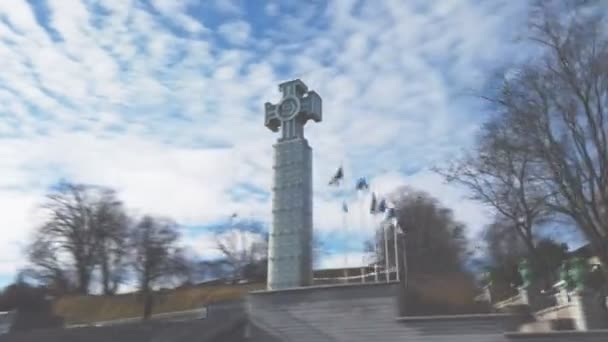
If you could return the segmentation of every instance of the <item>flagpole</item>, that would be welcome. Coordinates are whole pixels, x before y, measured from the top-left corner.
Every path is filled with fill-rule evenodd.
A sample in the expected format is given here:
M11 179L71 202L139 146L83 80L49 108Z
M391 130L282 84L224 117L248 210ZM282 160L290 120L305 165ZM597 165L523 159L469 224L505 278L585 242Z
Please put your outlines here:
M346 269L348 268L348 244L349 240L348 235L348 214L349 210L344 211L344 208L342 208L342 224L344 228L344 234L346 242L344 245L347 248L344 252L344 273L347 273ZM342 192L342 206L343 206L347 205L346 198L346 192ZM348 279L344 277L344 282L348 281ZM342 172L343 178L344 176L344 171L343 171ZM342 169L342 164L340 164L340 168Z
M363 232L364 231L363 227L364 213L364 204L365 204L362 190L359 190L358 192L360 199L359 197L360 215L360 228Z
M373 227L376 219L376 215L373 213L370 215L369 213L368 215L365 219L365 226L363 232L364 232L364 236L366 236L369 228L371 226ZM370 217L371 215L371 219ZM371 224L370 223L371 220Z
M342 213L343 211L343 227L345 239L346 243L345 244L346 249L344 255L344 272L345 277L344 281L346 282L348 281L347 277L348 257L348 244L349 240L348 225L348 218L349 210L348 206L347 201L347 196L346 192L342 190L343 204ZM341 179L342 183L345 183L345 178L344 165L344 161L343 158L340 162L340 166L339 169L341 173ZM346 209L348 210L344 210L344 206L347 206Z
M394 256L396 275L396 280L398 281L400 280L399 271L399 266L398 247L397 232L398 228L398 224L397 220L395 220L395 224L393 225L393 229L394 235L393 233L394 243Z
M374 224L373 225L373 229L374 251L374 264L376 267L377 271L377 267L380 263L380 242L381 226L380 224L381 220L378 220L376 216L373 219ZM377 276L376 279L377 281Z
M346 241L344 245L346 248L344 255L344 264L343 266L345 275L344 280L348 281L347 277L348 257L348 246L349 239L347 219L348 219L348 208L346 200L346 194L341 188L340 192L343 198L342 205L342 227ZM339 189L341 186L341 182L345 180L343 168L343 159L337 171L332 178L329 183L330 186L337 186Z
M383 225L384 241L384 251L385 257L384 255L385 263L385 270L386 282L389 282L389 269L388 250L388 243L386 227L387 228L386 220Z
M343 210L341 211L343 212L342 219L343 230L345 233L346 240L347 242L349 241L348 236L348 231L347 218L348 212ZM346 270L348 263L348 249L344 254L344 267ZM344 204L346 202L343 202L343 206Z

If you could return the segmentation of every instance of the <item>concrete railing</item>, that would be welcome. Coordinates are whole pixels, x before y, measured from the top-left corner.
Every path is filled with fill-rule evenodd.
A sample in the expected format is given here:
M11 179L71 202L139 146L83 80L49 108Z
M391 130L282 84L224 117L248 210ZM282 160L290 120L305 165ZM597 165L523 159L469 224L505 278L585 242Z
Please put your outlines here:
M396 321L426 336L453 335L456 341L460 341L460 336L483 335L491 335L500 336L506 331L515 331L519 325L521 317L517 315L507 314L462 314L458 315L444 315L422 316L405 316L396 318Z
M177 321L184 320L203 319L207 317L207 307L204 307L195 309L155 314L150 317L151 320L164 320ZM101 321L66 325L65 328L78 328L92 326L100 327L101 326L107 326L129 324L137 323L142 321L141 315L136 317L131 317L113 320Z
M346 283L351 284L360 283L389 282L398 280L398 271L394 266L386 270L379 267L369 272L367 267L362 267L358 273L353 275L352 269L348 270L345 270L345 275L340 276L324 277L317 276L313 280L314 285L332 284L339 284Z
M528 305L533 311L537 311L553 307L561 303L561 293L549 293L540 291L532 292L522 288L520 288L518 294L514 296L499 302L493 304L494 307L499 310L510 306L523 305Z
M544 320L565 319L571 319L571 311L574 305L570 304L563 304L543 309L538 311L533 314L536 319L540 321Z
M493 304L494 308L501 309L509 306L526 304L523 299L524 298L520 295L522 294L518 294L514 296L499 302Z

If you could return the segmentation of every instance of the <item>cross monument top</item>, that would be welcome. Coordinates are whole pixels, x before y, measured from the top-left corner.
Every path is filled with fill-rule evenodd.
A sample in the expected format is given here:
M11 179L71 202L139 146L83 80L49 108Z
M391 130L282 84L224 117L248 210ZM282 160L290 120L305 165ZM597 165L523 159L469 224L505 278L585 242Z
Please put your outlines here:
M292 139L303 138L303 127L309 119L319 123L322 119L322 101L320 96L314 91L308 91L308 88L300 79L285 82L279 85L279 90L283 93L282 98L278 104L265 103L265 126L276 133L281 127L282 131L280 141Z
M322 120L322 99L315 91L309 91L307 87L301 80L297 79L280 84L279 89L282 93L282 98L277 104L265 103L265 125L274 132L281 130L281 135L274 145L272 200L272 223L269 234L267 287L274 290L312 285L313 197L313 162L312 149L305 138L303 127L309 119L318 122Z

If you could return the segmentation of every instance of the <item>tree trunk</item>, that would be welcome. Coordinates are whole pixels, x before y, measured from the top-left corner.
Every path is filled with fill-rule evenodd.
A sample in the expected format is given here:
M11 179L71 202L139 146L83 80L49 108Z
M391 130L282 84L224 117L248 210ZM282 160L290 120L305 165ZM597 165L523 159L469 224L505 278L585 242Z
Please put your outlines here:
M548 289L552 287L552 281L556 273L556 271L549 268L548 263L543 256L538 252L533 240L533 237L531 233L532 229L531 227L520 226L515 229L524 242L528 250L530 256L536 264L536 266L541 268L543 271L540 277L544 283L543 286L544 289Z
M101 271L102 281L103 291L104 295L110 295L114 294L114 290L111 283L110 274L107 258L105 256L102 258L101 265Z
M153 294L151 290L147 288L143 291L144 308L143 313L143 320L147 320L151 317L153 305Z
M78 294L84 295L88 294L90 278L90 276L87 270L83 267L79 267L78 270L78 283L77 290Z

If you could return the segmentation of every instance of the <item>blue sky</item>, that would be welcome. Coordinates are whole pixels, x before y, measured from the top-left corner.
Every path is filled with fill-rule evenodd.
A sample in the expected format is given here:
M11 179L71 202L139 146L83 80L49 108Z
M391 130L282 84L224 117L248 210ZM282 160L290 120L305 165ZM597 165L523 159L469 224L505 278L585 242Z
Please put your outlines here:
M315 232L330 250L319 262L324 266L337 265L347 252L352 263L362 261L361 241L370 236L373 219L353 209L347 219L348 231L343 230L340 199L326 184L337 166L343 163L349 184L362 175L368 177L375 192L388 193L403 184L426 190L454 209L457 218L468 224L474 233L487 221L484 208L467 200L463 190L445 185L429 168L438 165L470 146L475 130L484 119L483 103L470 94L483 90L491 69L526 57L529 51L517 40L524 31L527 2L502 0L472 1L381 0L377 1L336 0L332 1L130 0L0 0L0 135L0 230L0 282L10 280L17 268L23 265L22 249L32 229L44 219L38 208L46 187L60 179L113 186L134 214L149 213L171 216L188 228L184 243L201 257L217 256L208 227L225 222L233 211L246 219L269 225L272 148L276 136L263 126L263 102L279 100L278 83L299 77L324 100L324 122L306 125L306 134L314 150ZM357 197L351 197L351 207L360 208Z

